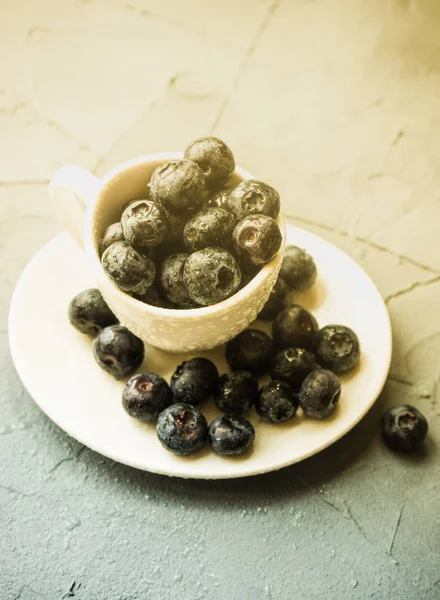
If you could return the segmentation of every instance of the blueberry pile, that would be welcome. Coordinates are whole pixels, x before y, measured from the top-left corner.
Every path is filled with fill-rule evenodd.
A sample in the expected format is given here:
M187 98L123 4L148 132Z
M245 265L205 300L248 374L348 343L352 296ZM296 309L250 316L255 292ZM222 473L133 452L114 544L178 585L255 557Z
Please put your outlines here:
M191 455L207 445L216 453L223 456L232 456L244 453L252 447L255 439L255 428L245 416L253 409L263 421L276 424L292 419L300 409L304 418L325 419L335 410L341 395L341 383L338 376L355 368L360 360L360 345L356 334L347 326L330 324L320 328L316 318L307 310L291 301L291 293L305 290L315 282L317 272L314 261L305 251L293 246L288 246L278 279L260 317L265 320L272 320L272 337L258 329L245 330L225 345L225 356L231 372L220 375L214 363L203 357L190 358L177 366L169 383L156 373L144 372L136 374L144 359L144 342L120 325L97 289L84 290L72 299L68 312L69 320L76 329L93 337L93 353L99 366L118 380L127 380L122 391L122 406L130 416L144 423L156 423L157 437L164 448L180 456ZM203 236L196 228L191 236L193 253L181 253L165 258L167 272L161 272L160 287L167 292L168 301L181 306L190 307L206 298L206 292L195 276L185 285L185 273L194 258L205 252L211 274L216 272L214 267L227 265L233 257L225 248L197 248ZM421 448L428 431L427 421L417 408L409 404L391 407L382 417L381 426L382 437L388 446L398 451L413 452ZM219 162L209 161L203 153L212 146L193 142L190 154L200 162L206 180L223 183L233 163L233 156L224 151ZM138 257L133 263L139 266L151 260L148 255L137 251L126 240L116 239L121 233L116 225L101 242L102 247L108 247L103 256L117 244ZM266 198L247 195L247 212L254 206L256 211L267 210L274 204L269 191ZM153 301L158 291L145 283L149 280L145 271L136 284L137 291ZM211 396L221 414L208 423L200 408ZM162 187L162 199L168 197L166 207L176 206L179 190L169 184L174 194L166 196L167 185ZM131 236L155 236L158 229L138 231L134 220L129 229ZM133 271L125 269L122 261L118 277L129 288ZM215 210L213 206L197 216L198 222L210 223L209 211ZM191 206L199 200L187 186L186 199ZM271 381L260 386L257 378L270 374ZM234 211L240 212L236 192L234 198ZM188 221L183 231L192 231L193 221ZM254 190L254 185L244 181L246 190ZM229 213L225 212L224 228L227 227ZM212 252L219 253L218 263ZM175 169L162 167L166 173ZM249 222L248 215L240 223Z
M227 145L216 137L204 137L191 142L186 148L183 159L169 160L155 169L149 182L145 181L145 197L133 199L126 203L119 222L111 224L104 232L99 242L102 266L106 274L118 288L145 303L164 308L189 309L216 304L230 297L245 285L281 248L282 236L276 220L280 210L280 197L274 188L258 180L247 180L233 187L227 187L235 168L235 160Z
M359 344L355 333L343 326L328 326L320 329L315 318L305 308L289 303L290 292L295 290L296 281L300 290L314 281L317 272L313 260L300 249L289 246L283 267L284 279L280 276L262 313L273 315L272 337L260 330L250 329L244 331L226 344L225 353L231 372L220 376L214 363L203 357L190 358L176 367L169 384L158 374L147 372L135 374L144 359L144 347L142 341L117 322L98 290L87 290L74 297L69 308L69 320L78 329L93 336L93 352L98 365L117 379L128 379L122 391L122 406L130 416L144 423L155 422L158 439L166 449L183 456L194 453L207 443L218 454L228 456L240 454L252 447L256 430L245 416L252 408L267 423L280 423L292 418L300 407L306 417L321 419L329 415L339 400L341 386L336 374L354 367L359 359ZM206 297L206 279L234 257L224 248L197 248L203 236L197 228L192 229L194 221L210 224L210 211L223 211L225 215L223 228L227 229L229 213L220 208L209 208L185 224L184 235L191 231L192 254L180 253L166 257L159 284L170 302L188 307ZM185 285L185 273L192 260L200 261L203 254L210 267L203 278L193 277L189 285ZM221 415L208 424L199 407L212 395ZM273 207L273 196L262 199L251 194L246 210L250 209L252 203L257 203L256 211ZM131 253L138 253L126 240L111 242L103 256L104 260L113 248L121 246ZM134 220L130 227L130 236L151 236L158 232L145 229L140 233ZM145 289L146 275L136 283L144 295L154 298L154 288ZM260 387L258 378L269 373L273 381ZM124 287L133 271L119 271L120 281L124 272ZM147 255L139 253L137 264L151 260ZM246 216L241 222L239 234L251 218ZM124 211L124 215L138 205L135 201ZM234 209L238 212L238 195L234 194ZM266 250L263 245L250 261ZM118 232L116 227L108 235L113 239ZM246 190L255 190L254 184L247 184Z

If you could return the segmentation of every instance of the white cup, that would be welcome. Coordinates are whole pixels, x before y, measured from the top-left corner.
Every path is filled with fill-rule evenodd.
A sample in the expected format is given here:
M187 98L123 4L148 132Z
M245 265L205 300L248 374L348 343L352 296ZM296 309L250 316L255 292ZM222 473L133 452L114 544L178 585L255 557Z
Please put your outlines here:
M118 289L105 274L102 268L98 248L99 239L107 227L120 219L123 206L131 199L143 197L152 173L157 166L168 160L182 157L182 153L173 152L143 156L124 163L111 170L100 180L85 170L75 166L66 166L57 171L50 182L49 190L51 199L59 219L85 251L96 274L96 284L108 304L121 323L144 341L168 352L192 352L210 349L226 342L248 327L266 303L279 271L285 246L285 227L282 215L277 218L283 237L282 246L276 255L245 287L229 298L217 304L201 308L185 310L166 309L145 304ZM233 184L255 177L238 166L230 179ZM66 272L70 267L66 264Z

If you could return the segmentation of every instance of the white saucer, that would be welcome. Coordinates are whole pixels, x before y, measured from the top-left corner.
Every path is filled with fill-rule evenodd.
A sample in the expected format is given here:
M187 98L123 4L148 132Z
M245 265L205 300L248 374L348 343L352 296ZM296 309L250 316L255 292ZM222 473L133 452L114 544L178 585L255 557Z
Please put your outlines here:
M302 460L326 448L353 428L371 407L382 389L389 369L391 354L391 334L389 318L385 305L374 284L359 266L342 251L318 237L300 229L287 226L287 242L306 248L315 259L318 269L318 281L310 291L297 297L297 301L313 311L321 326L331 323L341 323L353 328L358 334L362 350L361 364L355 373L343 377L343 388L339 408L325 421L306 420L300 413L286 424L272 425L262 422L253 410L249 416L256 429L256 439L253 451L244 457L222 458L207 449L190 458L180 458L163 449L156 437L154 426L140 424L125 414L120 401L123 384L114 380L97 366L93 358L90 339L76 331L67 320L67 307L72 297L81 290L95 285L84 254L66 232L60 234L42 248L26 267L17 285L11 306L9 328L11 352L19 375L30 394L45 413L68 434L95 451L132 467L163 474L188 478L228 478L248 476L275 470ZM148 346L142 370L157 372L169 380L174 368L187 356L168 354ZM203 354L216 362L221 374L227 370L223 347ZM217 413L214 403L210 400L201 408L209 420ZM255 327L266 328L262 323L257 322Z

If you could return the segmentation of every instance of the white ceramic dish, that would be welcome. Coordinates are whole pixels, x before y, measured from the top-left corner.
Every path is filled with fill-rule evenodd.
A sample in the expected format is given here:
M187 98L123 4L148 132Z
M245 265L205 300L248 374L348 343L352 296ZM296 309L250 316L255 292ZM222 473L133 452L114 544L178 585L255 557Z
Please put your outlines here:
M289 422L277 426L262 422L252 410L249 416L256 429L256 441L253 451L246 456L234 458L222 458L207 449L191 457L180 458L163 449L156 437L154 426L139 424L123 411L120 399L123 383L115 381L98 367L93 358L90 339L76 331L67 320L67 307L71 298L82 289L95 286L94 274L86 257L67 233L60 234L50 242L33 258L24 271L17 286L11 306L9 328L11 351L18 373L27 389L41 409L57 424L70 435L95 451L122 463L147 471L188 478L230 478L254 475L278 469L302 460L326 448L353 428L372 406L384 384L391 360L391 334L389 318L383 301L372 281L356 263L343 252L320 238L300 229L287 226L287 242L306 248L316 260L319 276L317 284L306 293L297 297L297 301L313 311L320 324L342 323L353 328L358 334L362 349L362 362L355 372L342 378L343 388L339 408L325 421L307 420L300 413ZM190 355L169 354L148 345L142 370L158 372L168 379L179 362ZM215 360L221 373L227 370L223 347L200 354ZM217 413L212 400L201 407L209 420ZM265 328L262 323L256 322L256 327Z
M134 198L142 198L154 170L168 160L182 158L182 153L168 152L138 157L121 164L110 171L100 180L82 168L67 165L58 170L50 181L49 194L59 220L85 250L89 264L94 270L94 281L118 320L144 341L169 352L197 352L213 348L229 340L248 327L263 307L275 283L284 252L285 228L283 216L279 214L277 220L283 237L281 247L269 263L265 264L253 279L234 295L219 303L197 309L184 311L159 308L140 302L118 289L104 273L98 251L98 242L104 230L111 224L119 220L125 203ZM250 173L237 166L228 183L233 186L246 179L255 179Z

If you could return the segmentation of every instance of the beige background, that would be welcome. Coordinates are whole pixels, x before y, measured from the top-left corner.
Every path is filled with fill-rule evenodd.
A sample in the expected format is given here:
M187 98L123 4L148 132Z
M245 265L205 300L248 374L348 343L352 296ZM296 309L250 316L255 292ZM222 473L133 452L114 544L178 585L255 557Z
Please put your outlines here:
M0 564L6 599L61 598L76 580L76 596L83 599L192 598L264 599L319 598L440 598L439 471L436 446L440 431L438 402L440 339L440 2L433 0L16 0L0 0L0 313L2 363L0 401L0 521ZM64 163L76 163L99 175L128 157L163 150L181 150L190 139L210 132L226 140L241 165L280 190L284 210L292 222L325 237L350 253L372 275L388 304L394 328L395 351L390 377L379 405L353 433L322 456L272 476L232 485L184 484L142 475L85 452L48 422L17 383L7 350L7 312L12 289L24 265L36 250L59 230L47 200L47 183L53 172ZM425 412L431 423L430 453L422 462L407 461L385 452L378 441L378 420L384 405L410 400ZM136 514L147 510L148 533L138 531ZM186 537L168 527L176 511ZM179 562L186 547L191 558L189 572ZM149 585L138 574L149 564ZM101 538L102 527L111 531L107 543ZM145 493L155 499L145 508ZM120 540L127 540L128 559ZM353 463L342 457L355 454ZM102 505L113 507L113 517Z

